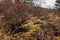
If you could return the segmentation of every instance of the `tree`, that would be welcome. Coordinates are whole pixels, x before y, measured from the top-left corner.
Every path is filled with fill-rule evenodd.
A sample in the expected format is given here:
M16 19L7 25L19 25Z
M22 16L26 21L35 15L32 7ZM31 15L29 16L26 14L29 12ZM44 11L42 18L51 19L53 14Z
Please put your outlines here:
M60 3L60 0L55 1L58 3Z
M60 0L56 0L56 4L55 4L57 9L60 10Z

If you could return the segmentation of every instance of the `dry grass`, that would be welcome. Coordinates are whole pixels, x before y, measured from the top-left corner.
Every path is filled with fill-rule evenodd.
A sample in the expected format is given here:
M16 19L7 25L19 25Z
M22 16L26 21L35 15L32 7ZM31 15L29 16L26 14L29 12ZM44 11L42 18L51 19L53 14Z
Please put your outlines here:
M23 3L21 4L22 3L17 4L19 3L15 4L17 3L13 4L8 4L10 5L6 4L0 4L0 40L54 40L58 39L56 40L60 40L60 36L59 38L60 34L60 16L59 18L60 14L59 15L60 12L60 11L54 10L45 9L41 8L36 8L32 6L27 4L27 5ZM58 35L55 34L56 32L57 34ZM56 38L56 39L55 39L55 38Z
M54 37L54 32L53 31L54 31L54 29L49 29L49 24L46 24L51 22L47 22L45 23L45 21L44 20L42 20L36 17L31 18L31 20L28 20L21 24L21 26L19 26L19 28L23 29L23 31L21 30L21 32L20 31L18 33L16 33L17 32L17 29L13 35L11 34L11 32L14 32L14 30L13 31L7 31L9 33L5 34L5 31L4 28L1 29L1 31L0 31L1 33L0 33L1 35L0 36L1 36L1 40L38 40L39 39L40 40L41 39L41 40L45 38L45 40L47 40L47 36L48 36L48 40L50 40L49 37L52 37L51 40L55 40L55 38L59 40L60 37ZM28 30L25 33L24 30ZM50 28L53 28L53 26L50 27ZM8 29L8 30L11 30L11 29ZM51 30L51 31L48 31L48 30ZM45 34L45 32L48 34ZM51 36L48 36L48 35L51 35ZM42 36L42 38L39 37ZM43 36L46 35L45 37ZM16 24L14 24L15 26ZM56 21L57 24L57 21ZM10 25L11 28L11 25ZM9 27L6 27L9 28ZM38 30L40 30L38 31ZM41 34L41 33L43 33ZM39 36L37 37L37 36ZM55 20L56 20L56 19ZM52 20L53 21L53 20ZM9 23L9 22L8 22ZM59 22L58 23L59 23ZM11 23L10 23L11 24ZM7 24L8 25L8 24ZM52 24L51 25L52 25ZM12 26L13 27L13 26ZM17 26L18 27L18 26ZM57 26L56 26L57 27ZM58 31L59 31L59 30ZM60 35L60 34L59 34ZM45 37L46 37L46 38Z

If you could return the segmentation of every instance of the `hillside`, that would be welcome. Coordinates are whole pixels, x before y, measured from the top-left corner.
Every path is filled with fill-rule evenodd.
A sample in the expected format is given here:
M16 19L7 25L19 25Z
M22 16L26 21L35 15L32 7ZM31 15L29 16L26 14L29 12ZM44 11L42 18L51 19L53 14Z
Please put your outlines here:
M16 3L18 4L0 4L0 13L5 14L3 15L7 14L5 15L11 15L16 16L14 15L18 16L21 15L21 16L26 14L28 16L30 14L34 16L40 16L47 15L48 17L48 14L52 14L53 13L55 15L60 16L60 11L59 11L52 9L47 9L39 7L35 7L28 4L20 3ZM13 17L12 16L12 18L13 18Z
M20 3L16 3L8 4L10 3L6 4L7 3L3 4L0 4L0 32L1 40L58 40L60 39L60 15L60 11L52 9L47 9L39 7L35 7L30 4ZM59 38L59 39L58 39L58 38Z

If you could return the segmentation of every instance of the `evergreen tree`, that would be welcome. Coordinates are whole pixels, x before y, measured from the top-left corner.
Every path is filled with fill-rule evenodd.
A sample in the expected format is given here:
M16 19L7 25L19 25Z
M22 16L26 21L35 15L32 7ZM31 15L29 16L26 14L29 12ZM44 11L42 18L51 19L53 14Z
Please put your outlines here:
M55 4L57 9L60 10L60 0L56 0L56 4Z

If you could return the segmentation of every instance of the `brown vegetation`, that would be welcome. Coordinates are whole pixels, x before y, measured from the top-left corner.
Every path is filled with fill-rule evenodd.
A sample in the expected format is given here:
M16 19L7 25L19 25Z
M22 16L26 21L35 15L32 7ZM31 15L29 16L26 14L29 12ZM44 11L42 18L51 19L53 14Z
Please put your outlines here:
M59 36L60 34L60 11L50 9L38 8L40 7L36 8L38 7L33 7L33 6L28 4L20 3L8 4L10 3L6 4L7 3L3 4L0 4L0 24L1 36L0 34L1 38L1 39L8 40L56 40L55 37L56 36ZM57 35L56 34L57 32Z

